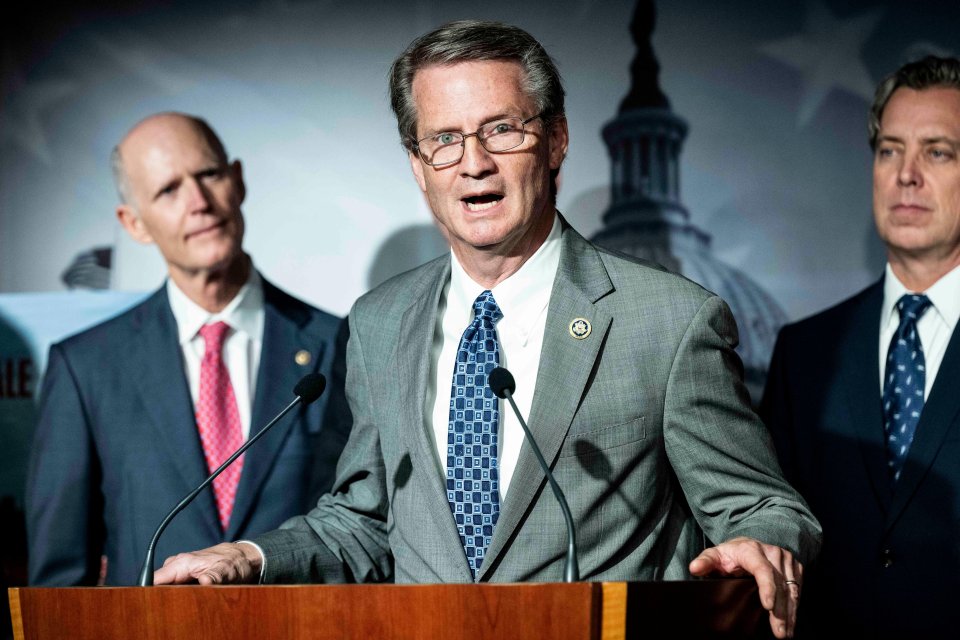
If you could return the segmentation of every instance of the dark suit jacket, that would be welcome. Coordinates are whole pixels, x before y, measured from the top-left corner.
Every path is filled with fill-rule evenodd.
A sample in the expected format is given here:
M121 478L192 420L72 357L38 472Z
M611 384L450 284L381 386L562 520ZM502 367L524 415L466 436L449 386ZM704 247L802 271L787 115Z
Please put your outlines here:
M849 631L847 637L937 637L956 634L956 609L960 587L960 333L955 330L925 406L900 480L893 486L887 470L882 420L878 346L883 286L881 281L841 304L804 321L783 328L776 344L761 412L772 431L785 475L807 500L823 527L824 542L819 561L808 573L800 613L800 630L817 637L827 632Z
M38 585L96 584L102 554L108 558L107 584L135 584L148 542L164 515L208 474L199 440L174 319L164 287L144 302L121 315L50 347L26 489L30 584ZM265 321L260 363L251 416L252 434L294 399L292 388L303 374L320 370L330 381L325 395L312 405L295 410L248 451L228 532L220 529L212 491L207 489L169 525L156 547L158 564L170 555L259 534L310 508L331 483L337 459L348 435L350 422L343 395L345 323L284 293L264 280ZM293 360L299 350L308 350L312 357L305 367Z

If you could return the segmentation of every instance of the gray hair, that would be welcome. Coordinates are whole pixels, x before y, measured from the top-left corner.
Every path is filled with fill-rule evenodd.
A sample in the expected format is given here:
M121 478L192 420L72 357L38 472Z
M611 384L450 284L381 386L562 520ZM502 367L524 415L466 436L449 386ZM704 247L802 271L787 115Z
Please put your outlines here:
M520 64L524 72L523 89L535 102L545 124L564 115L564 91L561 78L555 63L537 40L520 28L497 22L473 20L462 20L448 23L431 32L416 39L408 47L393 63L390 70L390 92L391 106L396 116L401 143L410 151L416 141L417 115L412 93L412 84L417 71L432 65L449 65L469 61L514 61Z
M917 91L935 87L951 88L960 90L960 58L945 58L929 55L922 59L904 65L884 78L877 88L873 102L870 108L868 126L870 147L875 150L883 111L894 92L901 87L906 87Z
M228 164L228 155L225 147L219 137L209 124L202 118L188 114L170 112L155 114L143 119L131 131L135 129L142 123L149 119L164 115L182 117L199 130L210 146L211 150L224 165ZM110 158L111 168L116 189L121 203L132 205L132 193L128 175L125 168L121 148L122 142L113 147Z

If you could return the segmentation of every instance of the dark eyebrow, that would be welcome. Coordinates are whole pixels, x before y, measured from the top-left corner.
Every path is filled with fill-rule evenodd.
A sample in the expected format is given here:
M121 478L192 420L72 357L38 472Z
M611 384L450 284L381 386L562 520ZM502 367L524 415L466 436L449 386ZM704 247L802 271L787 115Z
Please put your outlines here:
M900 144L904 144L904 140L898 137L889 135L882 135L877 138L877 143L888 142L892 142Z
M946 136L932 136L934 137L923 138L920 142L925 145L942 143L947 144L953 147L960 147L960 141L952 139ZM890 142L900 144L905 144L905 141L900 137L888 135L878 136L877 143Z
M936 137L925 138L920 141L924 144L939 144L943 143L955 148L960 146L960 141L955 140L950 138L946 136L934 136Z

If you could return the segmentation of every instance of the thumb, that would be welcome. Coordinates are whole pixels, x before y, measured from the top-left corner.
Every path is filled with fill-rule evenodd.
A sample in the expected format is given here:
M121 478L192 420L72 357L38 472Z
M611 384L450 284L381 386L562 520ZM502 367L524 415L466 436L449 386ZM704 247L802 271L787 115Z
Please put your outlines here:
M703 576L712 572L720 570L721 566L721 559L719 554L714 547L705 550L689 564L689 570L693 576Z

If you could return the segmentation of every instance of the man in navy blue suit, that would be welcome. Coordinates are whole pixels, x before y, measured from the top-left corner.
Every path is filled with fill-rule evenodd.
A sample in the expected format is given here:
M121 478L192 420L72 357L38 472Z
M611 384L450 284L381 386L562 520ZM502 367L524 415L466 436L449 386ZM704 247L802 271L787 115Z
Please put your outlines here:
M807 573L797 631L812 638L840 633L842 637L957 637L956 609L960 586L960 330L956 329L960 312L960 60L929 57L898 69L879 85L871 111L870 140L873 151L873 205L876 228L888 251L884 278L852 298L813 317L783 328L777 342L761 411L773 433L785 475L807 500L823 526L824 542L819 560Z
M292 400L295 383L306 373L320 371L331 381L321 400L288 416L240 459L225 482L207 490L172 523L159 542L157 557L259 534L308 509L331 485L336 462L351 426L343 395L345 323L279 290L260 276L242 247L244 220L240 209L246 191L239 161L229 162L223 144L204 120L183 114L162 112L137 123L114 150L113 167L122 203L117 208L118 221L137 242L156 244L167 264L169 279L156 293L130 311L50 347L26 492L31 585L135 584L149 539L165 513L239 445Z

